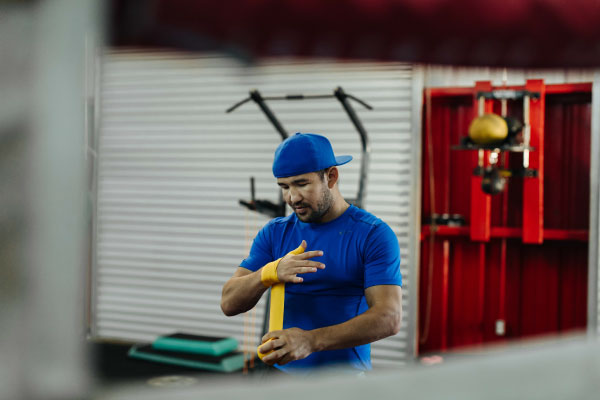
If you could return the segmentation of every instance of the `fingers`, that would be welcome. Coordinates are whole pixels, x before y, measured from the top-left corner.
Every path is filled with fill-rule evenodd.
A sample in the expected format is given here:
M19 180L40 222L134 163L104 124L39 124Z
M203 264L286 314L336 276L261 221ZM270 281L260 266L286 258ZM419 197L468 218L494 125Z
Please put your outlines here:
M269 351L273 349L272 344L272 342L275 340L270 340L265 343L263 343L260 347L259 345L258 351L263 354L265 354L269 352Z
M289 260L288 263L290 266L290 270L292 270L296 273L301 273L300 271L306 268L319 269L324 269L325 265L322 263L314 261L302 260ZM307 270L306 272L312 272L308 270Z
M296 253L292 252L283 257L278 266L277 271L279 281L282 282L301 283L304 279L297 275L308 273L313 273L320 269L324 269L326 267L323 263L315 261L311 261L308 259L315 257L319 257L323 255L323 251L319 250L314 250L302 253ZM306 241L302 239L301 247L303 250L306 246Z
M312 273L325 269L326 266L320 262L304 260L298 260L288 259L280 262L277 272L279 280L282 282L288 282L299 283L303 281L303 279L297 275L301 274Z
M282 365L286 364L292 361L302 359L310 355L312 351L310 345L307 341L302 329L296 328L287 329L270 332L263 336L263 343L259 348L259 352L261 353L263 362L269 365L277 364Z
M259 347L259 351L264 354L269 352L269 351L277 349L282 347L285 343L283 340L279 339L272 339L270 340L269 340L261 346Z
M315 262L303 262L298 265L298 264L294 266L289 269L289 272L293 274L299 274L315 272L319 269L325 269L325 265L321 263Z
M272 331L263 336L263 344L258 348L259 352L266 355L262 359L263 362L269 365L272 365L279 362L279 360L287 354L287 350L284 350L283 347L285 345L285 341L276 337L277 333L282 331Z
M269 365L272 365L279 362L287 353L287 351L283 349L279 349L279 350L272 351L271 353L262 358L263 362Z
M299 275L297 274L313 273L320 269L324 269L326 265L318 263L312 262L309 264L313 266L299 267L295 267L289 270L289 274L294 274L290 276L289 281L293 283L299 283L303 282L303 278L296 275ZM303 263L304 266L308 263Z
M262 342L263 344L269 340L269 339L273 339L278 337L278 334L282 331L278 330L274 330L276 331L271 331L266 333L262 338Z
M300 259L306 259L323 255L323 252L319 250L312 251L306 252L307 244L306 240L302 240L300 246L295 250L291 252ZM299 249L302 248L302 252L300 253L295 253L295 251Z
M323 256L323 251L319 250L314 250L312 251L305 252L303 253L295 256L295 258L300 260L304 260L315 257Z
M296 268L295 270L296 274L301 274L315 272L317 271L317 267L316 266L314 267L310 266L312 267L304 267Z

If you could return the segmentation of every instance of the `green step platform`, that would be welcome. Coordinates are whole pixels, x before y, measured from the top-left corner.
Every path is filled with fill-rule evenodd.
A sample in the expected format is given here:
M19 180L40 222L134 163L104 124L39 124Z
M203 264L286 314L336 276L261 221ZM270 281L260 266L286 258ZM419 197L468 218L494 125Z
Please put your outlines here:
M183 333L176 333L174 334L160 337L153 342L152 347L159 350L175 351L216 356L224 355L237 349L238 343L236 339L232 338L213 337L187 334Z
M159 337L151 344L140 344L132 346L128 353L129 357L155 362L197 369L221 372L232 372L243 368L244 362L244 354L237 351L238 342L233 338L212 337L180 333L176 333L171 335Z

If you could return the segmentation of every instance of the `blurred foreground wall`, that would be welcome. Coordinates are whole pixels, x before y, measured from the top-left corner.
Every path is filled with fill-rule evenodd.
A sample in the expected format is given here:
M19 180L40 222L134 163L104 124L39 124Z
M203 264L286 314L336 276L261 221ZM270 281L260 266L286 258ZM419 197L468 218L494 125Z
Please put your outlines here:
M61 399L80 398L86 390L88 380L85 359L82 349L85 337L84 324L84 275L87 259L89 212L87 193L85 153L85 134L86 41L89 51L95 45L100 21L98 2L94 0L76 1L58 0L49 2L4 2L0 7L0 144L0 327L0 398L12 399L27 398Z

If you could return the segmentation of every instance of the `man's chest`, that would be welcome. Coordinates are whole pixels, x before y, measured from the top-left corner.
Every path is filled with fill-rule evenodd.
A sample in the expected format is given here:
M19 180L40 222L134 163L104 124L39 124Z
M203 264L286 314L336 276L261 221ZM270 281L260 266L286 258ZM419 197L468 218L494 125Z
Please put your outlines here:
M283 246L279 249L280 257L286 254L289 250L297 247L302 240L306 240L307 244L306 251L319 250L323 251L323 256L310 258L310 260L325 264L325 269L303 275L304 282L300 285L304 291L337 291L346 288L362 289L364 285L364 241L359 232L346 229L336 229L325 234L317 232L295 232L287 237Z

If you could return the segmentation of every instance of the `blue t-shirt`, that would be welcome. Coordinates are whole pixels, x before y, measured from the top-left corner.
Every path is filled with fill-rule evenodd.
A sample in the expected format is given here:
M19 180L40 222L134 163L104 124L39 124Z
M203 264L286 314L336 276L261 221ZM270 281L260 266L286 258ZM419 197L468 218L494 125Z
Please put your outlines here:
M301 222L294 213L286 217L273 219L261 229L254 240L249 256L240 265L254 272L272 261L282 257L299 246L304 239L307 243L306 251L323 250L323 256L310 259L326 264L326 268L313 273L302 274L303 283L286 283L283 329L294 327L309 330L342 323L362 313L368 309L364 293L366 288L377 285L401 285L399 245L395 234L387 224L373 215L354 206L350 206L343 214L334 220L322 224ZM352 348L312 353L307 358L276 367L282 370L311 367L349 365L360 370L371 369L370 348L369 344Z

